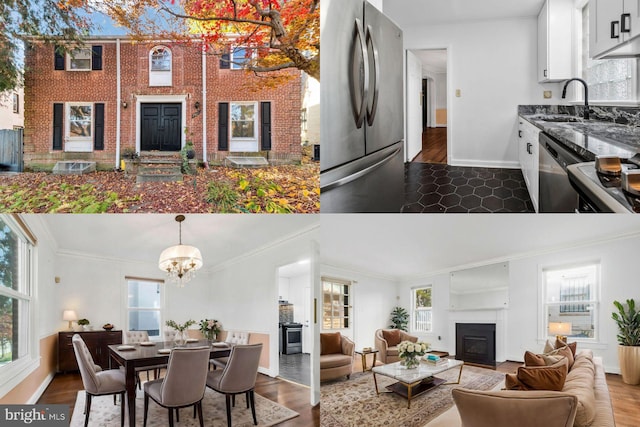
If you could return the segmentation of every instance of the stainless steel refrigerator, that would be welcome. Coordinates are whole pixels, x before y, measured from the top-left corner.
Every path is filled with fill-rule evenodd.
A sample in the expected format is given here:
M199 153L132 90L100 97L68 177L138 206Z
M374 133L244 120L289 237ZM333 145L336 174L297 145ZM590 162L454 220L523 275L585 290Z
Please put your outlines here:
M364 0L321 0L321 7L321 146L320 150L321 212L400 212L404 199L404 187L403 52L402 31L380 11Z

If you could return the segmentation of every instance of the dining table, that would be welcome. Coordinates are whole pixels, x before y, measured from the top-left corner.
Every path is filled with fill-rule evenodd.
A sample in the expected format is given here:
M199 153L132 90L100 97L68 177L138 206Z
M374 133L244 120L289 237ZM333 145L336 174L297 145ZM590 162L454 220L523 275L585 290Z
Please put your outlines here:
M172 349L177 348L193 348L207 346L210 348L210 358L217 358L229 356L231 351L232 344L222 343L211 343L207 340L194 340L178 346L175 342L156 342L138 343L127 345L118 344L108 346L110 356L109 363L111 368L111 360L124 367L126 378L126 389L129 424L130 427L135 427L135 417L136 407L135 403L136 395L136 368L167 364Z

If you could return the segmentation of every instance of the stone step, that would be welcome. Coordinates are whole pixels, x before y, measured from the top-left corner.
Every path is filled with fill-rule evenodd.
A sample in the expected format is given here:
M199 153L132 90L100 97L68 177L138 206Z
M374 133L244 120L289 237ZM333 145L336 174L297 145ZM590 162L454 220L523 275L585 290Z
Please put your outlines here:
M180 167L170 166L140 166L136 178L136 183L153 182L171 182L182 181L183 177Z

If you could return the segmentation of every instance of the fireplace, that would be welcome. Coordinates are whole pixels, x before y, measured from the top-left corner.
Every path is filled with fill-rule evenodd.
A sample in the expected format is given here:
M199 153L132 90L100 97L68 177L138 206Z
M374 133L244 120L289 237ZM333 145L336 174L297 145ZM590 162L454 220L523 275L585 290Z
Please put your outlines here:
M466 323L456 323L456 353L455 358L468 363L486 366L496 367L496 347L495 343L496 325L492 324Z

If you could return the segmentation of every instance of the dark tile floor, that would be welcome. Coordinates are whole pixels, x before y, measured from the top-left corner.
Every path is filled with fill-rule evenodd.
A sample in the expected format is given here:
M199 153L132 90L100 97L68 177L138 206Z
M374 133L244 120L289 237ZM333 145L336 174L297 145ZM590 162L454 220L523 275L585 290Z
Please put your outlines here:
M473 212L490 213L497 212L514 213L518 212L533 213L534 209L520 169L510 169L450 166L445 164L415 163L408 163L405 168L405 204L402 209L402 213L468 213Z
M289 354L291 355L280 354L279 361L280 377L299 384L310 386L310 355L306 353L300 353L296 354Z

